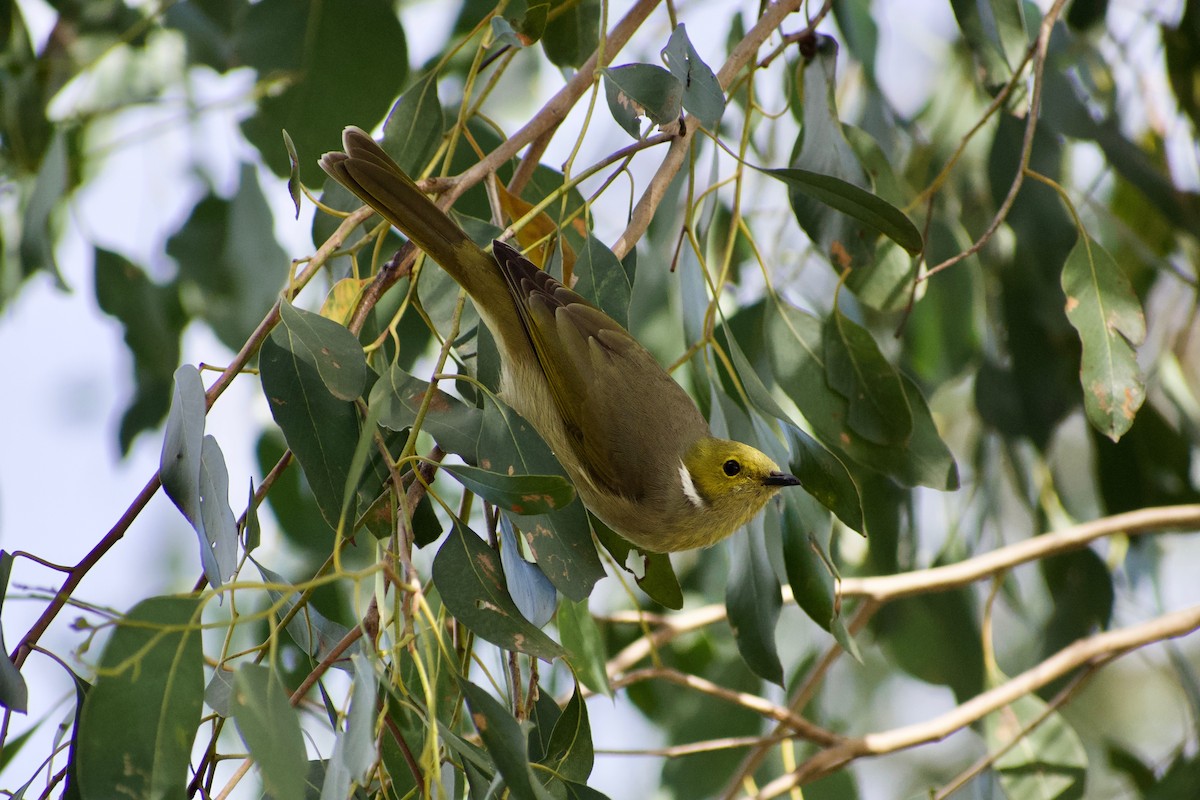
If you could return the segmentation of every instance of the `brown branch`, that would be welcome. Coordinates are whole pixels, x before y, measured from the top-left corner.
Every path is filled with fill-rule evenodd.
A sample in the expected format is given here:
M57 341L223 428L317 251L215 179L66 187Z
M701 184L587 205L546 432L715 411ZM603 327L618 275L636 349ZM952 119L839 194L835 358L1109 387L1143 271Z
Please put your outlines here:
M861 578L844 578L841 582L841 595L846 596L860 596L883 602L916 594L953 589L1002 572L1019 565L1060 553L1078 549L1099 538L1120 533L1135 535L1167 529L1200 528L1200 504L1147 508L1103 518L1033 537L954 564L892 575Z
M673 141L655 175L635 206L628 226L611 248L618 259L624 258L644 234L663 199L669 185L683 165L693 137L700 126L694 115L687 115L679 136ZM724 90L744 68L755 59L759 48L772 33L776 32L786 17L800 8L802 0L782 0L769 5L753 27L734 48L716 76ZM831 0L827 0L819 13L809 24L806 30L811 32L832 5Z
M975 722L1081 667L1087 667L1097 661L1108 661L1150 644L1186 635L1200 628L1200 605L1169 613L1141 624L1098 634L1074 642L1035 666L995 688L980 694L949 711L929 720L848 740L814 755L793 772L772 781L755 796L759 800L776 797L795 787L808 783L839 769L857 758L882 755L941 740Z
M794 712L770 702L759 696L726 688L701 677L665 668L647 668L631 672L611 682L614 690L645 680L662 679L745 708L779 723L803 739L827 746L838 744L844 741L842 737L809 722ZM775 734L783 734L777 730Z

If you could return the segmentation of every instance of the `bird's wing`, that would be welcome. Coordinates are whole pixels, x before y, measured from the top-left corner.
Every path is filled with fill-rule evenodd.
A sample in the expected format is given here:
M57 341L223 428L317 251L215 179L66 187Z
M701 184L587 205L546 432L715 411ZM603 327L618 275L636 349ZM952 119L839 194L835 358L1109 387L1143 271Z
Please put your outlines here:
M520 315L574 447L575 454L597 484L608 491L635 500L644 498L652 488L650 477L677 453L664 453L663 442L678 442L707 433L707 425L690 399L657 362L620 324L503 243L494 243L493 251L513 294Z

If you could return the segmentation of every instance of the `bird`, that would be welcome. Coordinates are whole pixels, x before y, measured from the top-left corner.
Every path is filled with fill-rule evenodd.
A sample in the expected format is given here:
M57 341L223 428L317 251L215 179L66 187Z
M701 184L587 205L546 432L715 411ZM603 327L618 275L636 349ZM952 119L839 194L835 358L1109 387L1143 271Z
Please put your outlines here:
M326 152L318 162L325 172L408 237L465 289L497 343L501 364L500 397L533 426L557 457L586 507L610 528L641 549L660 553L712 546L749 522L781 488L801 485L798 478L782 470L770 457L750 445L713 436L709 425L689 395L624 327L504 242L493 241L491 254L476 244L448 214L439 208L365 131L352 125L343 130L343 152Z

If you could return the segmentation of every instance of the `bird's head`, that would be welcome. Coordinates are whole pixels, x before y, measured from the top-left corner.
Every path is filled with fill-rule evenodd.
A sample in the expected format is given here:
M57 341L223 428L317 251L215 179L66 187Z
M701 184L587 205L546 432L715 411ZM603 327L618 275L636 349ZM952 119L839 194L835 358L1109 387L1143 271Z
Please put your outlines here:
M695 514L698 524L708 528L714 542L732 533L752 518L782 487L800 485L800 481L792 475L782 471L778 465L762 452L746 444L707 436L698 441L686 451L679 466L680 487L691 511Z

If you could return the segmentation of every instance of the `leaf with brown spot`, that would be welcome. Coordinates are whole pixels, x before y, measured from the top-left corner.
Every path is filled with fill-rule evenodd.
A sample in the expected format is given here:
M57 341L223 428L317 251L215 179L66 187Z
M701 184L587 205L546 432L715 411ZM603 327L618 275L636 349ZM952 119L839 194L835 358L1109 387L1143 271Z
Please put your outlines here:
M455 618L478 636L504 649L521 652L549 661L563 654L562 648L522 616L505 587L498 553L489 548L480 538L463 525L455 524L435 557L432 573L434 583L445 606Z
M1136 348L1145 339L1146 329L1142 308L1128 278L1109 253L1085 234L1080 236L1063 266L1062 287L1067 299L1065 309L1068 319L1079 335L1083 347L1080 374L1087 417L1093 426L1114 441L1128 431L1145 397L1143 377L1138 366Z

